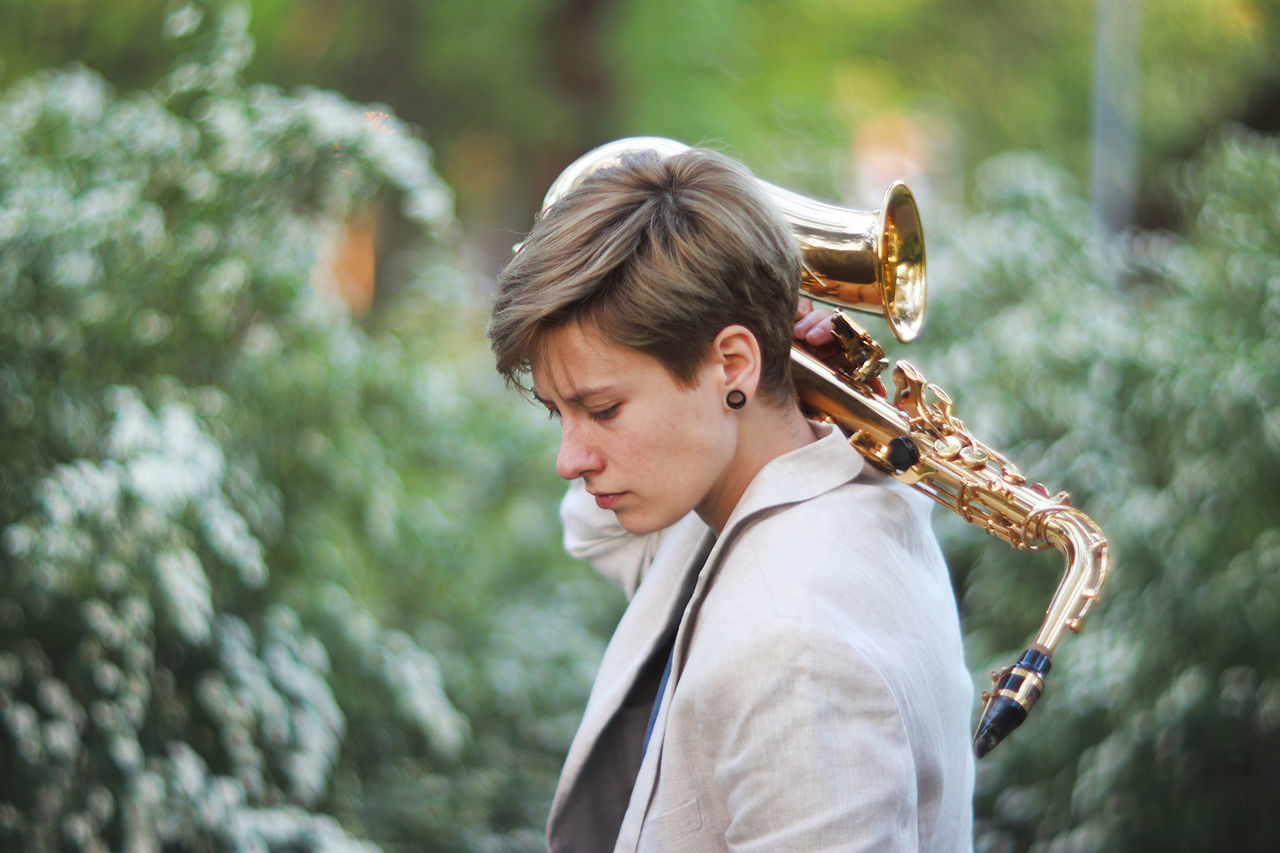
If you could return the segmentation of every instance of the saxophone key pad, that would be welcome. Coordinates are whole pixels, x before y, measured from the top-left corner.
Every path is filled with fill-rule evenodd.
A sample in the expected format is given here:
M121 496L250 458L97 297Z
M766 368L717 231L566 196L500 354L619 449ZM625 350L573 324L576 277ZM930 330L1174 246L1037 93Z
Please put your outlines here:
M934 446L934 450L941 458L950 460L956 457L961 451L962 445L959 439L953 435L949 435L935 441Z

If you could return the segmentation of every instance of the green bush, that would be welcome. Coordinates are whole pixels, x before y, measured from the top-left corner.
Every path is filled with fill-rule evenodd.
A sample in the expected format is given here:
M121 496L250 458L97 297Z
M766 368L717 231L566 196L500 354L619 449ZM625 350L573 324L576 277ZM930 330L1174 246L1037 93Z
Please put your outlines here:
M240 75L251 53L243 5L215 2L176 9L165 27L177 50L173 70L152 90L119 95L86 68L42 72L16 84L0 100L0 644L0 847L31 850L537 849L549 795L601 647L582 613L599 602L599 587L554 582L559 553L550 431L500 389L478 331L484 316L452 248L451 194L431 169L431 151L382 107L355 105L329 92L242 85ZM373 210L405 234L379 263L379 310L361 326L326 288L324 255L343 221Z

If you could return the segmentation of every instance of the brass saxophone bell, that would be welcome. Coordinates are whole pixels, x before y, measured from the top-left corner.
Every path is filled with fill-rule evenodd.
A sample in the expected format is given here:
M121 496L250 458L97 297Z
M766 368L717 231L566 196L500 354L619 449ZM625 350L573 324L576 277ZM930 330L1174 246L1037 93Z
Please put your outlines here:
M915 199L904 183L895 182L888 188L879 211L862 211L819 202L760 180L761 187L792 228L801 245L805 270L798 288L809 297L834 306L882 316L897 339L905 343L915 339L923 325L927 286L923 231ZM568 166L551 185L543 201L544 210L594 172L620 164L624 155L649 151L664 157L681 153L690 147L677 141L658 137L633 137L610 142L588 152Z

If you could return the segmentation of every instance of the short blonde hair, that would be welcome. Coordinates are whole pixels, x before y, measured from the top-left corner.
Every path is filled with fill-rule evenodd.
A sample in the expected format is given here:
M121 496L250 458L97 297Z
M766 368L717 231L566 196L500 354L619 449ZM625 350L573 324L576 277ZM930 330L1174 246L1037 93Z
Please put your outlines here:
M692 385L716 335L727 326L740 323L756 336L762 355L761 392L779 404L795 399L788 365L801 269L800 247L792 231L751 174L737 162L707 149L691 149L666 158L650 152L626 156L619 165L597 171L543 212L514 257L498 277L488 333L500 373L511 383L519 386L550 331L577 321L592 323L606 339L656 358L680 384Z

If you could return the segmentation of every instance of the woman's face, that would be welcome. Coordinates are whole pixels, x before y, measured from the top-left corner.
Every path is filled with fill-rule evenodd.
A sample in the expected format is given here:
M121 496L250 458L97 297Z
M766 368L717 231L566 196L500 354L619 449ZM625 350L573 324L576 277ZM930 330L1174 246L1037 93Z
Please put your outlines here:
M731 472L737 441L736 423L725 403L725 371L711 358L700 369L692 388L680 386L656 358L606 341L591 324L572 323L552 332L532 370L535 396L560 420L561 442L555 468L564 479L582 478L599 506L614 511L621 526L631 533L647 533L667 527L694 509L705 519L725 518L737 499Z

